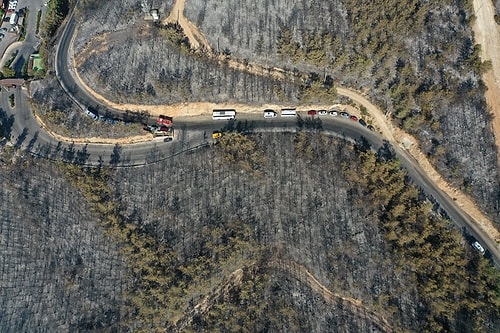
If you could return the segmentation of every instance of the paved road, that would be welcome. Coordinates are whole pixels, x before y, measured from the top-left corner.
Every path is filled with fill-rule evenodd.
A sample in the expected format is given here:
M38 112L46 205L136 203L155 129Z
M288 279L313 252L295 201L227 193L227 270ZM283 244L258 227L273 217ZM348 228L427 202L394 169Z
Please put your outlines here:
M36 120L30 109L26 91L19 87L9 91L3 87L0 93L0 113L10 141L16 146L39 156L55 160L62 160L92 166L96 166L100 164L112 164L119 167L142 165L157 162L188 149L202 145L208 145L213 142L211 135L213 131L221 129L230 123L226 121L215 121L208 117L182 117L176 118L175 127L174 142L163 142L160 137L150 142L122 145L72 143L59 141L44 130ZM359 140L362 136L368 138L375 148L382 146L382 140L379 136L356 123L339 117L332 117L324 119L323 124L324 130L351 140ZM297 131L297 121L293 118L264 119L257 114L243 114L238 116L238 121L234 125L254 131ZM11 109L8 98L13 93L15 97L15 107Z
M63 88L82 109L88 109L97 115L128 121L147 123L154 124L154 118L145 118L140 115L132 113L124 113L123 111L114 109L103 104L79 85L74 76L73 65L68 55L70 50L75 29L75 19L72 11L69 17L64 30L62 34L56 51L55 64L56 75Z

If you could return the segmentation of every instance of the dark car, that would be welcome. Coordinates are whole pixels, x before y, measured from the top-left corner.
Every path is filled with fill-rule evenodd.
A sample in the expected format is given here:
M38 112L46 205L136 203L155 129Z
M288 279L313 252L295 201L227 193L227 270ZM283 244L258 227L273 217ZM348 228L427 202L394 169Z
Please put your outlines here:
M167 132L171 131L171 127L163 126L162 125L159 129L159 131L162 131Z
M375 131L375 129L372 125L368 125L367 127L370 131L374 132L372 131Z
M345 118L349 118L350 114L349 116L349 113L345 112L341 112L340 115Z
M360 125L362 125L364 127L368 126L367 125L367 124L363 119L359 119L359 121L358 121Z
M355 115L352 115L348 118L353 121L358 121L358 119Z
M154 126L150 126L146 125L142 128L145 130L150 132L154 132L158 130L158 127L153 125Z
M310 116L314 116L317 115L317 111L315 110L310 110L306 113Z

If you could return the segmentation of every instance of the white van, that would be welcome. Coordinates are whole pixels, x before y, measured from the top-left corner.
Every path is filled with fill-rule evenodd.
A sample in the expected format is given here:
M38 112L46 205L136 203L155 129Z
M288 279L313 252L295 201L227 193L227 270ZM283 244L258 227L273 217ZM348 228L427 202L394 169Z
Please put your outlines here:
M281 117L296 117L297 115L296 110L294 109L281 109Z
M271 109L268 109L264 110L264 118L275 118L277 117L277 113L273 110Z

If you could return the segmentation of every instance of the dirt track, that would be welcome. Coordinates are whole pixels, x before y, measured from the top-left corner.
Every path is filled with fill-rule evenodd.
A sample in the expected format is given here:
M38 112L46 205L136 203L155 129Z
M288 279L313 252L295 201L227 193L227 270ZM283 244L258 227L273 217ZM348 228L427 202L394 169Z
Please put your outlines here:
M211 50L210 46L207 40L203 34L198 30L194 24L187 19L184 14L185 0L176 0L173 6L172 10L170 14L166 19L161 22L164 24L171 23L175 23L177 22L183 27L184 31L190 42L191 47L196 50L201 48L207 51Z
M488 0L473 0L475 14L477 18L473 27L476 43L481 44L481 57L483 61L490 60L492 64L492 70L484 75L483 79L488 89L485 95L488 104L493 115L493 130L495 135L495 139L498 151L497 156L500 165L500 26L496 24L494 19L495 9L492 1Z

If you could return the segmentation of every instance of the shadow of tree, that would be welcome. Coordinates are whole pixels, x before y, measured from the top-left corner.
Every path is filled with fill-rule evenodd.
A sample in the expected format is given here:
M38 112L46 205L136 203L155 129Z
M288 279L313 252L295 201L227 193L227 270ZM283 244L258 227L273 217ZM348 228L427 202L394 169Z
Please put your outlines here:
M383 144L377 151L377 156L379 160L384 161L388 161L392 160L396 158L396 154L393 146L387 140L383 140Z
M68 161L66 162L71 162L74 160L76 153L75 146L74 148L74 143L72 143L66 148L64 148L63 153L63 160Z
M149 152L146 156L146 164L152 163L156 162L160 160L162 156L159 148L156 144Z
M11 139L10 137L12 132L12 128L15 120L15 116L13 115L8 116L4 111L3 109L0 109L0 121L1 125L0 132L0 136L2 136L10 140Z
M112 166L116 166L120 161L120 159L122 152L122 147L118 144L116 144L113 149L113 151L110 157L110 163Z
M20 147L21 147L23 143L26 139L28 134L28 129L26 128L24 128L21 134L18 136L14 145L19 148Z
M356 151L361 152L366 152L370 150L371 150L371 145L367 139L363 136L362 136L356 140L355 147Z
M62 142L59 141L56 146L52 151L51 155L51 159L55 160L56 158L57 160L57 156L61 150L62 146Z
M88 145L86 144L82 149L77 151L76 153L76 157L74 161L76 163L81 165L86 164L87 161L90 156L90 152L89 154L87 150Z
M38 139L39 134L38 130L33 136L29 142L26 148L26 151L31 152L35 151L33 150L34 146Z

